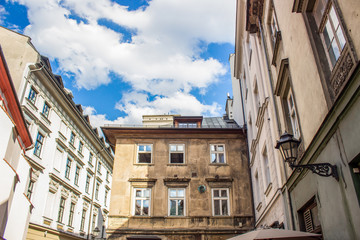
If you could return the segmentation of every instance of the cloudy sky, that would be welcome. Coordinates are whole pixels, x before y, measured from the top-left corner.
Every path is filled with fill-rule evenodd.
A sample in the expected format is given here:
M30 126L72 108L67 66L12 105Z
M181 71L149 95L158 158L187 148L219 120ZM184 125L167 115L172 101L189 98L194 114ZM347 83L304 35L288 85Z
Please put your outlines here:
M224 106L227 92L231 92L230 70L228 61L229 55L234 52L235 13L235 0L0 0L0 25L30 36L34 45L41 54L50 58L52 64L53 72L62 76L66 87L73 92L75 102L82 104L93 125L97 126L109 123L130 124L141 124L141 116L145 114L168 114L220 116L224 113Z

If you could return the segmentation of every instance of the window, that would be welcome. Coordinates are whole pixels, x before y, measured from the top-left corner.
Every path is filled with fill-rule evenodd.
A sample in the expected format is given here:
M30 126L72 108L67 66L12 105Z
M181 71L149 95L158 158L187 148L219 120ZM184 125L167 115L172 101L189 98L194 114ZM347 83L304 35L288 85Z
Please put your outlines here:
M190 123L179 123L178 127L181 128L197 128L197 123L196 122L194 123L188 122Z
M225 148L223 144L211 144L210 147L211 163L225 163Z
M147 144L145 145L142 144L138 145L138 156L137 163L151 163L152 161L152 146L151 144Z
M79 176L80 171L80 167L78 165L76 166L75 175L74 183L77 187L78 186Z
M37 96L38 93L35 91L33 87L31 87L29 92L28 99L31 103L35 104Z
M271 182L271 178L269 164L267 152L266 146L265 148L262 155L263 159L264 172L265 178L265 186L267 189L267 187Z
M217 189L212 189L212 193L213 211L213 215L216 216L228 216L229 214L229 192L227 188L221 188Z
M104 201L104 205L107 206L107 201L108 193L108 189L105 189Z
M70 139L69 141L71 145L74 145L75 144L75 140L76 134L75 136L74 132L71 132Z
M92 220L92 232L93 232L96 226L96 220L97 216L94 212Z
M28 186L27 190L27 194L26 195L29 200L30 200L33 192L34 182L33 180L30 180Z
M272 42L272 47L275 48L276 40L277 35L279 31L279 29L274 8L272 10L271 16L270 23L269 27L271 40Z
M286 103L284 103L288 106L286 106L287 110L288 110L287 115L289 119L291 130L290 132L294 135L295 138L299 139L300 135L298 122L295 107L293 95L291 90L290 88L286 98Z
M334 66L336 62L339 58L342 51L346 43L346 40L344 36L344 33L340 25L340 22L336 12L333 5L331 3L330 11L328 11L324 28L322 30L322 34L325 45L326 51L332 67Z
M86 209L83 209L82 211L81 220L80 231L84 231L85 222L86 216Z
M101 169L102 165L100 161L101 160L99 160L97 168L97 172L101 175Z
M169 208L169 216L184 216L185 204L185 189L181 189L174 188L170 189L169 190L169 200L168 204Z
M75 203L71 202L70 209L69 217L68 226L72 226L73 222L73 218L75 209Z
M255 181L253 194L254 196L254 201L255 199L254 203L256 208L258 208L259 203L261 202L260 193L260 191L259 176L257 171L255 174Z
M35 144L34 151L34 155L37 155L35 156L40 157L41 152L43 144L44 138L44 136L39 132L38 132Z
M184 144L170 144L169 148L170 152L170 163L176 163L180 164L184 163L184 155L185 153Z
M89 163L92 164L93 158L93 154L91 152L89 155Z
M79 141L79 145L78 152L81 153L82 153L84 143L83 145L83 142Z
M354 185L356 194L357 195L359 206L360 204L360 156L359 154L356 158L349 163L351 173L353 180Z
M85 188L85 192L88 193L89 193L89 189L91 177L90 175L87 175Z
M141 188L137 188L135 189L134 190L135 195L134 202L134 215L137 216L149 216L150 214L150 198L151 190L146 188L142 189Z
M300 224L300 229L303 231L315 233L321 233L321 225L318 214L318 209L315 197L314 197L298 212L299 216Z
M62 221L64 212L65 204L65 198L61 197L60 202L58 216L58 220L57 220L60 224Z
M106 174L106 181L109 182L109 171L107 171Z
M50 110L50 107L47 102L45 102L43 108L42 112L43 116L46 116L44 117L48 118Z
M95 199L98 200L99 190L100 187L100 183L98 182L96 182L95 195Z
M65 172L65 178L69 179L71 167L71 160L68 158L67 160Z

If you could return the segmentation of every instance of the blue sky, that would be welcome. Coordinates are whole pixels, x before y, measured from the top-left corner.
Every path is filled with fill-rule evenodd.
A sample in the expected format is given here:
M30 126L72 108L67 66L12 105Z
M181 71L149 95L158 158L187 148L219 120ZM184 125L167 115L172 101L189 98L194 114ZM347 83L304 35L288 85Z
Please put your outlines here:
M229 54L234 53L235 11L235 0L100 0L0 0L0 24L31 37L33 44L40 53L50 58L52 64L53 72L62 76L66 87L73 92L75 102L82 104L93 125L98 126L109 123L132 124L141 122L141 116L145 114L169 114L220 116L224 113L224 106L227 93L231 91L230 67L228 62Z

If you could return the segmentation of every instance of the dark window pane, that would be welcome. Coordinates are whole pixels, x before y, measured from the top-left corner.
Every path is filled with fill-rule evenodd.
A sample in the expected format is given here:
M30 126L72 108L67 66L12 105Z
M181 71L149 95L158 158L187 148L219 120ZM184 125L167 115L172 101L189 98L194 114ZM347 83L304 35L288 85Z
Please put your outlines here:
M139 157L138 162L141 163L151 163L151 153L139 153Z
M148 215L149 213L149 200L143 200L143 215Z
M170 162L173 163L184 163L183 158L183 153L172 153L170 154L171 158Z
M214 214L216 215L220 215L220 204L219 200L214 200Z
M219 163L224 163L224 154L222 153L217 154L219 155Z
M214 197L219 197L219 190L214 190Z
M170 215L172 216L176 215L176 201L174 200L170 200Z
M221 201L222 205L222 215L228 215L227 200L223 200Z
M221 197L227 197L227 191L225 190L221 190Z
M178 215L180 216L185 215L183 213L183 209L184 201L182 200L178 200Z
M135 209L135 215L141 215L141 201L140 200L136 200Z

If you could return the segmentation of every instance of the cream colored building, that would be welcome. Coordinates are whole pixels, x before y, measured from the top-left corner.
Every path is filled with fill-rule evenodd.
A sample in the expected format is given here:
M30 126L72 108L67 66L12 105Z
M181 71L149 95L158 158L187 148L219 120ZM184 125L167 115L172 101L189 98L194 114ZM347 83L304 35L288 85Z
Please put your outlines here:
M97 130L91 127L88 116L84 116L81 105L74 104L72 93L64 87L61 76L53 74L49 60L45 57L40 55L32 45L29 37L20 34L4 28L0 27L0 43L3 48L4 54L9 60L9 71L14 76L13 80L30 134L34 141L34 148L25 152L22 156L28 161L32 168L32 178L27 182L26 193L33 208L29 220L29 224L26 239L78 239L91 238L95 228L99 229L99 237L106 237L105 231L110 200L113 157L110 150L106 146L103 139L99 137ZM23 227L22 223L19 223L19 228Z
M360 21L360 2L356 0L343 1L333 0L296 0L292 1L274 0L238 0L238 5L235 62L235 77L246 82L247 96L246 109L248 124L248 134L251 156L252 179L253 183L256 209L256 223L258 227L263 224L270 225L275 217L284 221L285 228L322 233L325 239L359 239L360 212L359 205L360 201L359 152L360 128L358 123L360 118L359 105L360 76L359 71L360 34L357 28ZM332 177L320 176L307 169L294 171L284 164L279 153L273 149L281 134L286 131L290 133L300 140L299 155L296 164L310 164L329 163L338 167L339 181ZM267 143L266 148L272 152L273 157L268 156L269 169L271 184L277 179L282 205L268 199L268 189L261 178L266 179L267 174L258 174L267 169L261 162L263 141Z
M106 126L102 128L107 139L115 149L115 158L111 201L107 233L110 239L166 239L180 240L191 239L195 240L206 239L226 239L230 237L247 231L253 228L253 214L247 155L247 150L244 131L234 121L221 118L204 118L196 116L174 116L174 122L172 126L166 127L156 124L154 119L152 128L140 126L136 127Z

